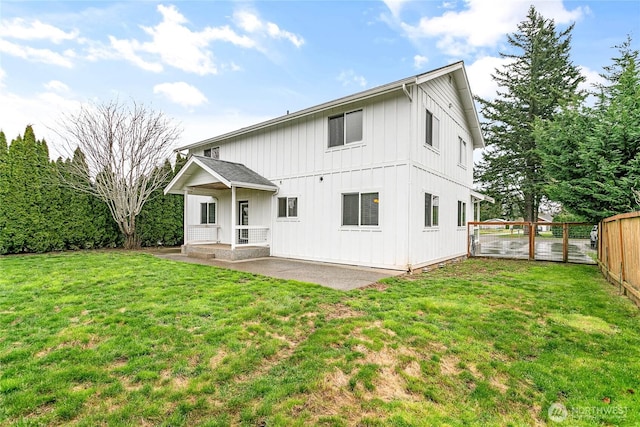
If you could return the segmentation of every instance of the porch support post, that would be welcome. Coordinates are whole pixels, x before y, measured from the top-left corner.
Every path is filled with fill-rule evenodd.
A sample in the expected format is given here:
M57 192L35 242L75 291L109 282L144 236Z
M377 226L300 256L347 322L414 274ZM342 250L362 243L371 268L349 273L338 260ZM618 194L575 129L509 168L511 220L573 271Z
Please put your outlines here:
M232 185L231 188L231 251L235 250L236 246L236 215L237 217L236 208L236 187Z
M188 190L186 187L184 190L184 200L183 205L184 209L183 214L183 243L185 246L188 242Z

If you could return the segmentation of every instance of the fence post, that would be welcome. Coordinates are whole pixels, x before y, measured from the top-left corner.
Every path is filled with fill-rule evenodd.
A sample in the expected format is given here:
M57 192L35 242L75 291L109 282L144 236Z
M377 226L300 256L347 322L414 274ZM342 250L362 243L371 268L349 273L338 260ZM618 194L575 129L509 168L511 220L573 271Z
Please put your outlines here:
M621 259L621 263L620 270L621 268L620 280L622 284L626 279L625 264L625 257L623 237L622 224L623 220L618 220L619 229L620 249Z
M569 240L568 224L564 222L562 227L563 229L563 262L568 262L568 238Z
M535 258L535 223L529 223L529 260L534 260Z

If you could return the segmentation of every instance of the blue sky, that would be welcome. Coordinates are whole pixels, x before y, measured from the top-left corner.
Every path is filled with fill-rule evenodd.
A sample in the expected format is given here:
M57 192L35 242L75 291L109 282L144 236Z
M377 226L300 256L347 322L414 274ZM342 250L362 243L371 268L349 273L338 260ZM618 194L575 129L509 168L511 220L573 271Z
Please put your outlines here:
M487 98L493 97L496 88L489 77L494 68L503 64L497 53L507 51L506 34L514 32L532 3L546 17L554 19L559 29L575 22L571 59L582 69L589 82L598 81L598 74L616 52L612 47L632 35L636 49L640 38L640 0L614 1L423 0L349 1L141 1L119 2L78 1L0 1L0 126L10 140L32 123L38 136L48 139L53 155L57 155L54 129L62 111L75 111L83 102L134 98L168 114L184 128L180 146L306 107L433 69L460 60L464 60L474 94Z

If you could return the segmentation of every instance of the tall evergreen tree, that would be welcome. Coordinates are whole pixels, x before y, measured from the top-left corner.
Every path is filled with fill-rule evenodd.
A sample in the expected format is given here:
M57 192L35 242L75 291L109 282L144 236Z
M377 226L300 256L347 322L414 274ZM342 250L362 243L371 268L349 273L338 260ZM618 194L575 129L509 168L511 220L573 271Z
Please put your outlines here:
M636 193L640 188L640 58L639 51L631 49L631 39L618 46L619 56L615 57L602 75L607 83L598 87L598 101L593 107L575 106L564 108L554 121L540 121L536 127L539 140L543 141L541 151L549 184L547 190L551 197L562 203L566 209L591 221L597 221L615 214L639 209Z
M507 36L513 53L501 53L502 57L510 61L501 69L496 69L492 76L500 88L494 100L477 99L481 105L481 113L486 121L483 126L488 147L477 169L476 178L485 191L507 205L514 204L526 221L536 220L541 198L544 194L544 177L537 143L534 133L534 122L538 119L552 120L559 106L569 102L579 95L578 84L584 80L577 67L570 61L570 48L572 25L563 31L557 31L553 20L545 19L532 5L525 20L518 25L518 31Z
M7 241L3 238L6 225L6 216L5 212L7 207L7 190L8 168L7 162L8 152L8 145L4 132L0 131L0 254L4 254L8 252L5 246Z

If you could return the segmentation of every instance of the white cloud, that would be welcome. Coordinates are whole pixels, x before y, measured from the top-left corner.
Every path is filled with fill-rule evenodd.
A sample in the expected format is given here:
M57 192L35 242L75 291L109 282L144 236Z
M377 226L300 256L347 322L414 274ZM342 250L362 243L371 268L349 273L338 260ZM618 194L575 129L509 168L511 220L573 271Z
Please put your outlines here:
M45 89L55 92L69 92L69 87L64 83L60 81L56 80L52 80L45 84L44 85Z
M236 25L245 31L252 34L262 34L274 39L283 39L287 40L295 46L299 48L304 44L304 40L302 37L281 28L276 24L271 22L261 20L261 19L257 13L249 10L238 10L233 15Z
M1 90L4 86L4 84L3 80L5 79L6 75L5 71L0 67L0 88Z
M37 62L60 66L67 68L73 68L73 63L70 58L76 56L72 50L68 50L61 54L48 49L34 48L13 43L6 40L0 39L0 53L4 53L13 56L18 57L33 62Z
M90 58L101 58L105 59L112 58L119 56L124 59L145 70L153 72L159 72L163 71L163 67L161 63L157 62L149 62L138 55L136 51L142 50L140 43L134 40L133 41L125 40L119 40L109 35L111 46L118 55L112 55L110 51L98 48L90 54Z
M42 22L38 20L27 22L21 18L15 18L11 20L4 20L0 21L0 37L24 40L48 40L58 44L66 40L73 40L77 38L79 33L77 30L66 32L54 26Z
M417 69L421 69L428 61L428 57L422 55L416 54L413 59L414 59L414 67Z
M153 90L154 94L161 94L168 98L171 101L185 107L194 107L208 102L207 98L195 87L185 82L176 82L172 83L164 83L155 85Z
M434 38L438 40L437 47L453 56L467 55L483 47L494 47L507 34L516 31L518 23L524 20L531 3L522 1L504 0L465 0L463 9L458 11L448 10L438 16L424 16L414 25L404 22L400 22L400 27L409 38L416 41L426 38ZM556 24L566 24L580 19L584 14L589 13L589 9L585 7L578 7L572 10L566 9L562 0L535 0L531 2L545 18L555 20Z
M383 0L386 5L389 9L394 17L398 17L404 4L408 2L408 0Z
M606 79L601 76L599 72L592 70L587 67L583 66L578 66L580 73L584 76L586 80L579 85L579 90L586 90L593 91L596 85L602 85L607 83Z
M27 125L32 124L38 139L45 138L48 144L51 159L68 155L61 147L56 144L56 136L54 130L62 112L71 112L77 110L81 104L67 94L63 96L57 93L47 91L25 95L10 92L0 87L0 99L4 100L0 104L0 116L2 120L0 126L9 141L23 133Z
M367 83L366 79L362 76L357 74L352 70L345 70L338 75L337 80L343 84L343 86L348 86L352 84L355 84L362 87L366 87Z
M217 64L209 47L212 42L223 42L247 49L257 49L265 53L259 42L261 38L285 39L298 48L304 44L303 38L281 28L275 23L264 21L255 13L245 10L234 13L233 19L237 26L248 34L239 33L228 25L216 27L206 27L200 31L194 31L188 25L190 21L174 6L157 5L157 10L162 16L162 21L153 27L141 26L142 30L151 37L151 41L142 41L135 39L118 39L110 35L110 49L99 46L89 46L89 59L122 58L145 70L159 72L167 65L184 71L201 75L217 74L220 68L232 69L236 68Z
M471 90L473 94L487 100L494 99L497 94L498 86L491 76L497 69L501 69L508 64L511 60L507 58L489 56L485 56L478 59L470 65L466 67L467 74Z

